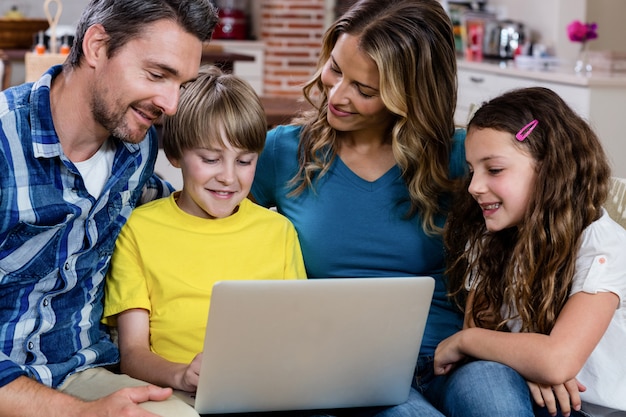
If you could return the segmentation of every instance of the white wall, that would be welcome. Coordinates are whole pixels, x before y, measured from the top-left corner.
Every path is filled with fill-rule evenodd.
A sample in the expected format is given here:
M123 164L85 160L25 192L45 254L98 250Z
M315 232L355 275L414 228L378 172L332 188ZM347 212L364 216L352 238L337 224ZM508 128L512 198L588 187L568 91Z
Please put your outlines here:
M587 21L595 21L599 23L599 27L598 31L599 37L590 44L591 48L596 50L605 49L626 52L626 25L624 19L626 16L626 1L622 0L588 0Z

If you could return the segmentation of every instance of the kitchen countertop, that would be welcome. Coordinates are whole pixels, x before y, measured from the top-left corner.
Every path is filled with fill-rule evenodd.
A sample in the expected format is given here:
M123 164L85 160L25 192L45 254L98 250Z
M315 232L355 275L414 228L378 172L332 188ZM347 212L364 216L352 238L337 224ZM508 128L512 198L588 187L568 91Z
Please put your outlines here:
M626 88L626 72L611 72L598 70L588 74L583 74L575 73L573 69L573 62L571 67L564 64L542 68L526 67L518 66L514 60L501 61L497 60L469 61L462 58L457 58L457 65L459 69L473 70L508 76L526 78L536 80L587 87L621 87Z
M226 72L232 72L234 62L239 61L251 62L255 60L254 56L246 54L224 51L222 46L205 43L203 47L202 58L202 63L212 63L219 67ZM14 61L23 62L26 54L30 50L20 49L4 49L3 52L9 60Z
M270 128L280 124L288 124L292 118L298 115L301 111L311 109L310 104L299 97L281 96L278 97L262 96L261 101L266 114L268 127Z

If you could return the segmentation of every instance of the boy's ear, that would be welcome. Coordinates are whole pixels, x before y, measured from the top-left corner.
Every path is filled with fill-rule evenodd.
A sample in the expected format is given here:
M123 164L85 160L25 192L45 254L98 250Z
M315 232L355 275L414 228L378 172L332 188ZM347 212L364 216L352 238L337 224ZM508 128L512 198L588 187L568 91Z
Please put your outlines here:
M176 168L181 168L179 161L179 159L171 157L166 155L167 158L171 165L175 167Z

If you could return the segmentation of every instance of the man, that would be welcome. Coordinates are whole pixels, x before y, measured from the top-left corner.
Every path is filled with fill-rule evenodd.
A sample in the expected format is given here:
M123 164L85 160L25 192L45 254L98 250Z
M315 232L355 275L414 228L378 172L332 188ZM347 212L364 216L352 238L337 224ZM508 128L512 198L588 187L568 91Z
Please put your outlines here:
M15 87L0 93L0 306L0 416L81 416L114 415L153 416L147 409L162 415L181 415L170 397L171 390L158 388L103 369L119 360L119 353L101 325L103 283L116 237L134 207L141 202L170 194L171 189L152 174L157 152L156 132L150 127L163 114L175 114L181 85L197 77L202 51L202 42L209 39L217 21L217 12L208 0L91 0L78 24L75 42L65 65L51 68L38 82Z

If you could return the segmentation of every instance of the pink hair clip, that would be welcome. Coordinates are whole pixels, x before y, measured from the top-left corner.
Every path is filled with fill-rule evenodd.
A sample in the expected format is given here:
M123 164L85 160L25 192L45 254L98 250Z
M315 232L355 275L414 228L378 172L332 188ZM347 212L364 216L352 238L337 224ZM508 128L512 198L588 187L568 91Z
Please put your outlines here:
M521 129L519 130L515 136L518 141L523 141L534 129L538 124L538 121L536 118Z

